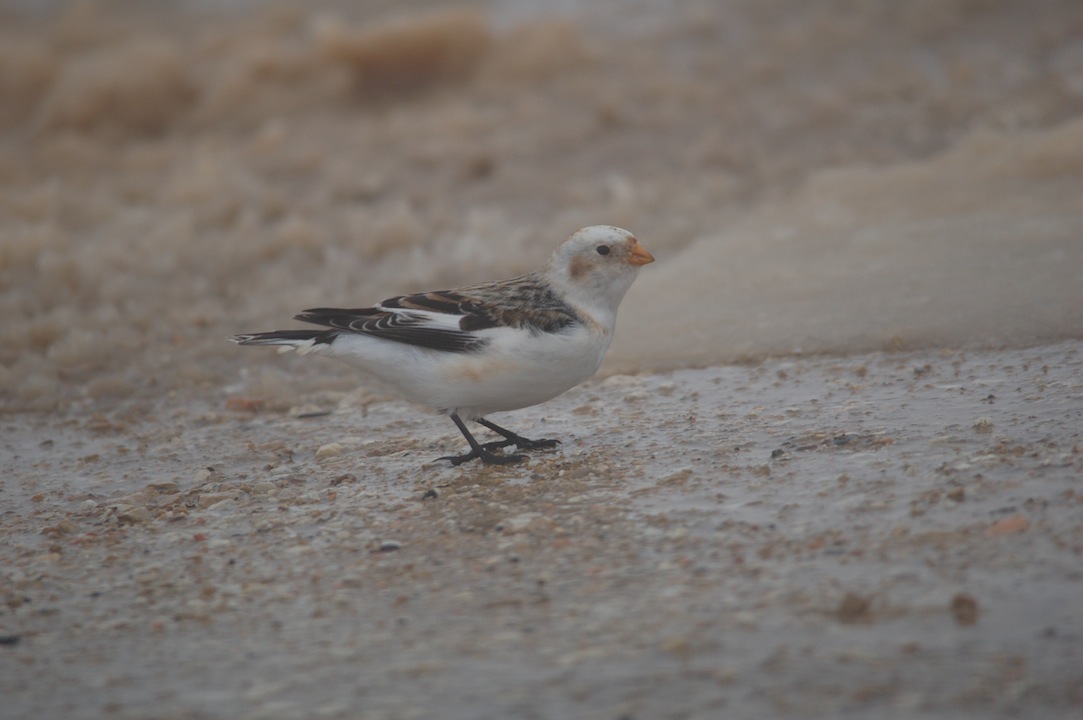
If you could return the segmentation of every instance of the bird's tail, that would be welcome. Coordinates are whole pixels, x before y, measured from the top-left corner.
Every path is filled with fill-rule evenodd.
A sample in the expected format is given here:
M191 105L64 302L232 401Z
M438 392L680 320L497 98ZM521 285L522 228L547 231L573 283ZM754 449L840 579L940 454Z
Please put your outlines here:
M312 352L320 353L328 350L340 333L336 330L279 330L269 332L242 334L230 337L231 341L241 345L271 345L279 347L279 352L286 352L294 350L301 354L306 354Z

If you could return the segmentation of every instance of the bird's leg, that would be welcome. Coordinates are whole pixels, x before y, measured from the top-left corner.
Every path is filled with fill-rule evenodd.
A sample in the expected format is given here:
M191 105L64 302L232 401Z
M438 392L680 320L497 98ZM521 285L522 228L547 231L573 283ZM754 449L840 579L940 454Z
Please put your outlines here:
M480 444L468 430L463 422L456 413L451 413L450 417L465 437L472 449L469 453L457 456L446 456L437 459L448 460L455 466L475 458L479 459L486 464L510 464L520 462L526 458L522 455L495 455L487 447Z
M555 447L561 441L554 439L547 439L533 440L522 437L483 418L477 418L475 421L501 435L506 439L502 441L495 441L482 445L483 448L495 448L515 445L518 450L542 449Z

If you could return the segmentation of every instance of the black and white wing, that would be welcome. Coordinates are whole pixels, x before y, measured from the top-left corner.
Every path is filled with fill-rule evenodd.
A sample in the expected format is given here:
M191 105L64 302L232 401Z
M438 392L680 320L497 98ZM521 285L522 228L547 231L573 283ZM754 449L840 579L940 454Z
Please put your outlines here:
M538 276L529 275L498 283L490 283L454 290L438 291L393 297L372 307L351 309L321 308L307 310L297 315L295 319L347 332L353 332L439 351L460 353L480 350L491 341L484 330L502 327L527 330L533 333L556 332L581 321L576 312L562 302Z

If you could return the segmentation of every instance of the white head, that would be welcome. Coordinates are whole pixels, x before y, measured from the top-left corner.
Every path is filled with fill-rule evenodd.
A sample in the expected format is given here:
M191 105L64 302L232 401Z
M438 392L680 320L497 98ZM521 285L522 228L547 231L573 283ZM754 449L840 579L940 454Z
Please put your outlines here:
M614 319L619 304L643 265L654 261L653 256L642 247L634 236L626 230L610 226L591 226L579 230L562 243L552 256L546 268L547 278L564 292L567 299L589 310L608 312Z

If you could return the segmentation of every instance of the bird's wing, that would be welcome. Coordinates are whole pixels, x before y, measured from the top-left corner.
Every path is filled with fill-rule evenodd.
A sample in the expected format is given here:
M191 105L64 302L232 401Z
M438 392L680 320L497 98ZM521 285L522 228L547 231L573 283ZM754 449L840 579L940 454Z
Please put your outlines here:
M580 320L574 311L562 302L545 283L535 276L524 276L499 283L489 283L456 290L439 291L392 297L372 307L352 309L320 308L307 310L295 316L297 320L445 352L467 352L479 350L491 341L481 331L497 328L527 329L532 332L556 332Z
M373 307L352 309L328 308L309 309L295 316L297 320L439 351L450 352L466 352L478 350L488 344L488 340L470 332L462 330L459 324L463 315L450 307L439 309L402 307L397 305L398 298L392 298Z

